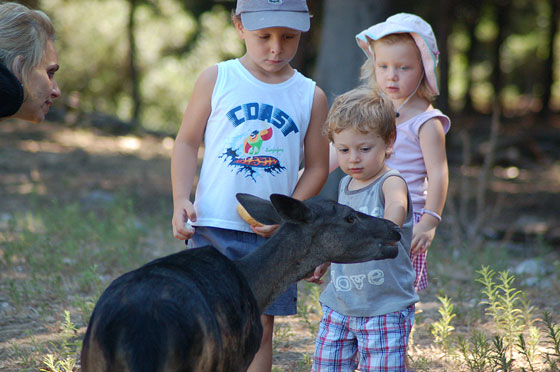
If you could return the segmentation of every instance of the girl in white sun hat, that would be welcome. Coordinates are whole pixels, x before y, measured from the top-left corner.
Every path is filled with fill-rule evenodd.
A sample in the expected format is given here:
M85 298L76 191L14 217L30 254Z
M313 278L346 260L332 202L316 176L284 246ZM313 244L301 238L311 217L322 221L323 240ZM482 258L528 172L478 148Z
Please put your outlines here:
M385 21L374 25L356 35L357 42L368 58L362 67L362 77L373 89L381 91L389 97L393 103L396 112L397 134L392 156L385 161L388 167L398 170L406 180L411 193L415 220L411 245L411 260L416 272L415 288L418 292L427 287L426 255L440 221L446 198L448 186L448 169L445 144L445 135L450 127L450 119L439 110L435 109L431 102L439 93L436 69L439 53L435 37L430 25L418 16L406 13L399 13L390 17Z

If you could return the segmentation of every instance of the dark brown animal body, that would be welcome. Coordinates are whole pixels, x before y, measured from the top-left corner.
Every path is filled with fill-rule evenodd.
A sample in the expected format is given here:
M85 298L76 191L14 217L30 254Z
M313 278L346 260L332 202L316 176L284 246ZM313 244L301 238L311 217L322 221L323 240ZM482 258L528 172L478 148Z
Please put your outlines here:
M258 349L262 333L260 315L290 284L307 276L322 262L359 262L397 257L397 247L389 244L401 239L398 228L389 221L368 216L331 201L314 198L304 202L280 195L271 195L272 203L246 194L238 194L238 199L252 216L266 224L283 223L277 233L254 252L238 261L230 261L211 246L185 251L155 260L116 279L101 296L92 314L84 340L81 357L82 371L88 372L245 372Z

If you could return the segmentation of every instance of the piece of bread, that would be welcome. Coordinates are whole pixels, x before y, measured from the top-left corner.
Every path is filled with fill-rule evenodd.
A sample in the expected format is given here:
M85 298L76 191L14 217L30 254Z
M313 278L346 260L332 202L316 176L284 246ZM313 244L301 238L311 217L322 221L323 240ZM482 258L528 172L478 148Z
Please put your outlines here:
M241 204L237 204L237 211L243 220L252 226L263 226L263 224L254 219L246 210Z

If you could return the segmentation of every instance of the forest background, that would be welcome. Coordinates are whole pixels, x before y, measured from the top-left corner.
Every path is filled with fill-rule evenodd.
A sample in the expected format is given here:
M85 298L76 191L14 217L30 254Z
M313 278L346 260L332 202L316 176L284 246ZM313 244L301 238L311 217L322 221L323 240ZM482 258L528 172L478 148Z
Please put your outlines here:
M453 116L467 112L487 114L491 111L493 99L497 97L506 115L522 115L536 112L545 114L560 109L560 86L557 81L558 51L556 40L558 17L558 0L488 0L450 1L436 0L416 2L400 0L308 0L310 10L313 15L311 30L304 34L294 65L298 70L311 77L332 97L354 87L358 82L359 67L366 58L353 40L356 33L396 12L405 11L418 14L431 24L436 34L441 53L439 70L442 91L436 105ZM243 46L232 27L231 11L235 6L235 0L29 0L20 2L42 9L50 15L55 23L61 69L57 79L64 94L54 107L53 114L70 124L76 124L86 115L111 115L123 123L156 131L176 132L198 74L206 67L222 60L243 55Z
M559 0L435 0L418 2L398 0L308 0L312 19L311 32L304 33L293 65L304 74L313 78L326 92L330 102L337 95L359 85L359 70L366 57L355 43L355 34L395 13L404 11L418 14L432 25L439 44L439 79L442 91L435 105L452 118L452 129L448 136L447 144L450 163L462 166L461 176L468 176L470 166L484 166L477 189L476 209L468 213L480 216L486 213L487 176L490 172L511 180L519 179L524 168L559 158L557 113L560 109L560 50L558 36ZM43 9L53 18L58 34L57 44L61 68L57 76L63 94L52 109L48 119L71 126L94 126L116 134L137 132L174 136L198 75L205 68L220 61L243 55L244 48L231 23L231 13L235 6L235 0L27 0L25 4ZM322 192L334 198L339 172L335 172ZM458 197L466 210L469 198L462 190L451 187L450 198ZM488 217L476 219L469 235L476 237ZM549 235L560 236L556 221L547 221L545 230ZM549 201L556 195L548 193L541 201L543 206L553 206ZM471 220L466 212L457 212L461 217L465 226Z

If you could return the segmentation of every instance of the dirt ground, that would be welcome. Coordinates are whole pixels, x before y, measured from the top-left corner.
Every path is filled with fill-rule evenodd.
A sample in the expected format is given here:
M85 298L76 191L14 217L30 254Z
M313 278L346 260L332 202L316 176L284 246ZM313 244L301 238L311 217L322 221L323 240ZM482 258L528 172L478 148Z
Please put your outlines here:
M29 208L30 195L55 198L63 202L87 200L93 196L102 197L124 188L144 201L146 209L153 205L169 204L171 214L170 154L173 143L172 137L138 136L113 136L91 128L70 128L59 124L47 123L35 125L17 121L0 122L0 224L4 215ZM519 241L540 235L552 246L560 250L560 197L560 164L556 136L544 136L544 140L534 139L528 144L512 134L510 142L502 141L498 158L500 166L494 169L489 180L490 195L487 203L493 202L499 194L504 196L498 216L487 226L486 233L497 238L507 237ZM280 331L275 348L275 366L286 371L298 371L302 364L301 355L313 353L313 338L305 322L298 318L288 317L278 319ZM26 317L3 318L0 308L0 359L5 356L12 342L33 330L35 317L32 312ZM449 138L451 180L450 195L455 195L460 186L460 149L460 138ZM425 293L418 307L423 311L422 319L436 319L438 304L434 301L438 290L434 288ZM423 343L421 331L414 339L423 352L432 350L428 344ZM558 305L558 298L539 299L553 307ZM479 139L473 146L484 149L484 139ZM484 151L475 149L472 153L479 154ZM552 129L559 130L560 126L553 125ZM448 234L453 234L448 226Z

